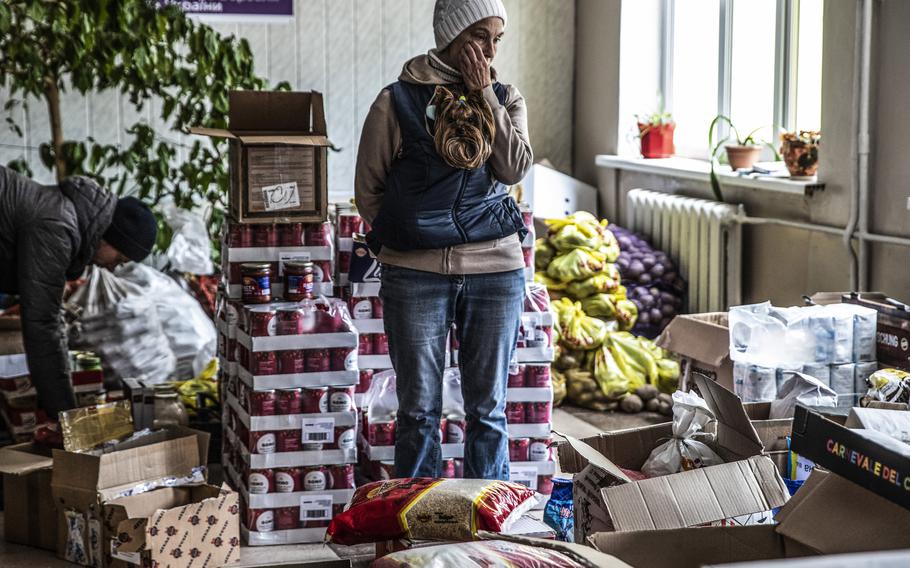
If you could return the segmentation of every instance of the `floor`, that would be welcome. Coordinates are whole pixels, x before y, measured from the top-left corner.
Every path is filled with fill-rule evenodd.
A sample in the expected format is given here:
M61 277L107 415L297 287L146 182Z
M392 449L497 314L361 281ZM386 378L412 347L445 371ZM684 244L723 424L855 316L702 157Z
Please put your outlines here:
M356 568L366 567L373 556L373 545L350 547L337 547L319 544L245 548L241 552L241 561L233 568L243 568L260 566L305 565L309 568L343 568L349 566ZM651 413L629 414L596 412L573 407L564 407L553 410L553 428L555 432L581 438L591 436L603 431L637 427L667 421L666 417ZM0 568L72 568L72 564L56 558L52 552L10 544L0 539ZM0 530L5 520L0 513Z

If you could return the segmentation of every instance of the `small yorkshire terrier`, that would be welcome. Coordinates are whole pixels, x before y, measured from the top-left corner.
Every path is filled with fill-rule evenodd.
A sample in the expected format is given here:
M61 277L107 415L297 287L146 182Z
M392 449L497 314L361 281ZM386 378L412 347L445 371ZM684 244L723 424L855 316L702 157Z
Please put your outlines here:
M435 129L434 138L436 150L445 162L454 168L463 169L475 169L481 167L492 154L492 143L495 138L495 125L492 112L481 91L470 92L466 95L457 96L445 86L437 86L430 105L435 107Z

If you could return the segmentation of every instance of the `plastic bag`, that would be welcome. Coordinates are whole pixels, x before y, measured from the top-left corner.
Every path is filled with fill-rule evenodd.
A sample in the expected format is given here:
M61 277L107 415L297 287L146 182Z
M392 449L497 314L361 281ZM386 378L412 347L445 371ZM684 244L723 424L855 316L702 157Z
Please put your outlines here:
M211 259L212 255L212 249L211 242L205 222L201 216L195 212L177 207L171 199L161 204L161 211L165 221L173 232L171 243L164 255L167 264L170 269L179 272L185 272L202 275L211 275L214 271L214 266Z
M815 378L800 372L790 371L793 375L783 383L778 393L778 399L770 402L769 420L794 418L795 405L833 407L837 405L837 396L836 392Z
M599 319L588 317L582 310L579 303L576 310L565 326L560 329L560 336L564 344L571 349L589 350L598 348L603 342L610 328L607 323Z
M117 271L117 276L142 287L144 296L153 303L172 352L176 358L175 378L181 380L189 379L201 374L216 355L217 343L217 332L212 321L195 298L187 292L172 278L148 266L136 263L131 263Z
M557 540L567 542L574 542L573 483L571 478L553 477L553 490L549 499L545 506L543 519L546 524L555 530Z
M556 251L553 246L549 244L547 240L543 238L538 238L535 242L534 252L535 262L535 269L538 270L545 271L547 267L556 254Z
M603 346L595 352L594 367L594 377L600 389L607 397L616 399L632 391L645 384L644 376L637 374L626 374L618 364L613 354L607 346Z
M645 462L641 471L648 477L656 477L725 463L709 446L695 438L714 439L706 431L706 426L716 418L702 398L691 392L676 391L673 395L673 437L653 450Z
M567 283L587 278L596 274L604 268L604 256L598 252L582 248L577 248L554 258L547 267L547 275L561 282Z
M378 558L371 564L369 568L492 568L497 567L520 568L587 568L596 565L590 562L584 562L580 556L572 558L558 551L538 546L502 540L487 540L475 542L443 544L400 551Z
M605 264L602 271L586 279L570 283L565 290L573 297L577 299L582 299L597 294L610 294L616 291L620 286L621 277L614 264Z
M866 381L868 388L866 396L874 400L887 402L902 403L907 403L910 399L910 373L902 370L890 368L885 368L877 371L871 374Z
M176 368L176 360L168 338L163 329L154 301L141 286L121 278L100 267L90 267L86 281L70 298L68 305L78 313L78 319L70 328L69 339L70 349L92 351L101 356L106 384L119 386L123 378L141 378L149 384L155 384L170 380Z
M460 479L405 478L370 483L357 489L347 509L332 519L326 535L326 541L348 545L399 539L420 540L467 541L475 539L477 531L507 532L513 523L537 503L534 491L520 484L503 481Z
M609 294L599 293L592 296L587 297L581 300L582 309L587 314L594 317L608 319L614 319L616 316L616 307L614 302Z

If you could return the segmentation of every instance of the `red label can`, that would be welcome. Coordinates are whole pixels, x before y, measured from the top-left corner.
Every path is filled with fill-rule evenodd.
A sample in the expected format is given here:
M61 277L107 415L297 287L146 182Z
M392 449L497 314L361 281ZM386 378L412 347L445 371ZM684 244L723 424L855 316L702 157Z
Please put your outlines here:
M287 223L279 225L279 237L280 245L292 247L305 246L305 231L303 223L296 222L294 223Z
M349 412L355 410L354 399L354 393L355 387L351 386L340 387L332 386L329 391L329 412Z
M369 424L368 433L368 443L372 446L391 446L395 444L395 421L374 421Z
M511 365L509 369L508 382L508 388L522 388L526 386L526 365Z
M274 475L276 492L283 493L289 493L303 491L302 476L302 470L298 467L287 467L274 470Z
M551 415L550 408L551 410L550 402L531 402L526 404L526 423L543 424L550 422Z
M286 350L278 352L278 360L280 374L291 374L304 373L306 362L305 354L303 350Z
M328 349L316 349L314 350L308 350L306 354L306 372L310 373L327 372L331 370L331 356Z
M357 370L357 350L349 348L335 348L331 350L331 371L346 371Z
M292 429L290 430L279 430L277 433L277 452L296 452L301 451L301 438L302 434L300 429Z
M328 387L305 387L303 390L303 412L309 414L320 413L324 413L328 412Z
M248 313L250 335L253 337L258 337L273 336L277 334L276 310L268 307L263 309L258 308L249 310Z
M549 495L552 493L553 488L552 475L539 475L537 482L537 492L542 494Z
M304 491L322 491L331 489L331 484L326 473L326 469L322 466L313 466L305 469L303 476L303 485Z
M313 262L313 274L315 283L332 282L332 274L331 261L327 260L318 260Z
M350 272L350 267L351 263L352 255L351 251L339 251L338 256L338 270L340 274L346 274Z
M534 250L533 247L526 247L522 249L525 267L529 267L533 266L533 254Z
M455 474L455 478L459 479L464 478L464 460L459 458L455 458L454 460Z
M529 461L529 453L530 439L526 438L513 438L509 440L509 451L510 461L515 462L522 462Z
M548 461L550 454L550 450L549 448L550 440L546 438L536 438L531 440L529 450L529 461Z
M525 423L525 403L521 402L506 402L506 414L507 422L511 424L520 424Z
M246 523L248 530L256 532L271 532L275 530L275 520L273 510L269 509L247 509L247 521Z
M282 389L277 391L277 413L281 415L286 415L301 414L303 411L303 394L300 388Z
M266 454L275 453L277 445L276 436L274 432L263 431L249 432L250 445L249 449L251 453L258 454Z
M447 417L446 430L446 439L448 444L461 444L465 443L466 435L466 421L464 416L453 414Z
M229 228L229 235L228 240L230 248L248 248L253 246L253 226L249 224L230 223Z
M273 375L278 374L277 356L275 352L271 351L262 351L258 352L253 352L250 357L251 367L251 373L258 376L265 375Z
M377 319L381 319L384 317L384 313L383 304L381 298L377 297L373 297L371 300L372 306L373 318Z
M341 215L338 217L339 237L344 238L351 238L353 234L362 232L362 218L358 215Z
M444 444L448 443L447 419L444 415L440 419L440 443Z
M373 312L373 304L371 298L365 297L352 297L349 301L349 307L352 318L356 320L367 319L371 319L374 317Z
M344 464L342 465L338 465L330 466L329 470L329 474L331 477L331 486L333 490L344 489L353 489L355 485L354 468L353 464Z
M547 388L551 386L550 369L549 365L528 365L525 375L525 386L532 388Z
M453 458L442 459L441 470L441 478L455 478L455 464Z
M276 409L277 395L275 390L268 390L264 391L249 391L249 408L251 416L272 416L276 414Z
M331 224L327 222L323 223L307 224L305 230L305 238L307 246L326 247L331 245Z
M369 389L372 382L374 371L370 369L363 369L359 371L359 382L355 390L356 393L366 393Z
M226 349L225 354L228 362L236 362L236 350L237 344L235 338L230 338L226 340Z
M359 355L369 355L373 354L373 347L372 336L369 334L360 334L358 341L358 351Z
M253 243L255 247L273 247L278 246L278 232L276 226L273 224L257 224L254 229L253 236Z
M247 477L247 483L249 494L267 494L275 491L275 476L273 470L269 469L263 469L250 471Z
M334 440L333 447L340 450L346 451L353 450L356 445L356 436L354 426L336 426L334 432Z
M382 354L388 354L389 352L387 335L383 333L379 334L373 334L372 341L372 353L377 355Z
M275 526L277 530L290 530L298 528L299 525L300 507L283 507L275 510Z
M301 307L284 307L277 310L277 335L298 335L310 332L313 328L306 329L307 326L305 310Z

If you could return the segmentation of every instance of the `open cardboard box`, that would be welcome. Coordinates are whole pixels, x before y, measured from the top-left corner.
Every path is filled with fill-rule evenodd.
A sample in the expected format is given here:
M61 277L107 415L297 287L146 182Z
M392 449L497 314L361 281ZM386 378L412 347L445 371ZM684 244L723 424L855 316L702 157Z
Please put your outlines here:
M229 96L229 129L194 127L189 129L190 133L216 138L225 138L230 140L230 212L235 221L247 223L302 222L321 222L327 219L327 148L332 144L328 141L322 94L317 92L230 91Z
M818 555L907 548L906 526L910 521L910 512L836 475L816 469L794 497L782 507L776 518L779 524L741 527L707 527L627 532L603 532L593 535L588 541L597 549L620 559L637 568L695 568L710 564L802 557ZM849 523L850 530L845 530L845 523Z
M189 475L195 467L206 465L208 452L209 434L181 427L176 427L158 431L138 439L118 445L113 451L99 455L53 450L54 464L51 487L57 510L57 553L59 557L76 563L104 568L126 566L125 562L111 558L110 548L105 546L118 529L101 515L104 503L141 484L171 477L183 477Z
M728 312L714 312L709 313L681 315L674 317L654 343L681 356L680 390L690 390L694 373L699 372L711 378L729 390L734 391L733 376L733 363L729 356Z
M55 505L51 492L51 483L53 460L49 451L30 442L6 447L0 449L0 470L3 474L3 482L5 517L7 521L4 525L4 538L8 542L54 551L57 545L57 521Z
M195 566L219 567L238 561L240 553L239 512L239 495L225 486L200 485L188 487L167 487L110 501L104 504L104 517L110 525L116 527L112 540L108 543L113 557L131 564L177 568Z
M740 401L734 394L703 376L695 375L694 381L717 419L716 438L711 447L728 463L634 482L620 468L639 471L653 449L672 437L672 426L668 423L601 434L581 441L567 437L568 443L559 445L560 466L564 472L575 473L573 489L575 515L576 543L597 532L687 527L770 511L784 504L788 498L788 492L774 462L764 454L764 447L755 427L746 414Z

